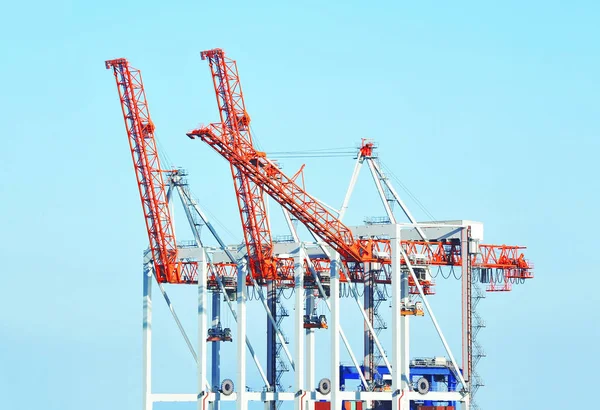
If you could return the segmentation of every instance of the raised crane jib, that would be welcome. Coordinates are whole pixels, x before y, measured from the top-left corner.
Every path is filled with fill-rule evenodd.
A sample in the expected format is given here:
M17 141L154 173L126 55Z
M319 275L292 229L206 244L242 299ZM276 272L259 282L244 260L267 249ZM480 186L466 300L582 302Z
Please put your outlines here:
M250 269L255 278L268 280L276 278L276 267L273 255L273 247L265 201L263 191L243 170L232 163L231 169L248 255ZM217 126L225 130L225 142L231 149L238 150L252 147L252 137L250 127L250 117L247 113L237 68L236 62L226 57L222 49L213 49L201 53L202 59L207 60L211 71L215 93L219 109L220 122Z
M155 128L150 116L144 88L140 71L130 66L125 58L105 61L106 69L113 69L118 90L132 157L149 239L151 252L158 281L172 283L188 283L181 275L181 264L178 264L177 246L163 177L164 172L161 168L154 132Z
M344 259L352 261L374 261L372 241L363 241L355 240L350 229L343 224L340 220L279 169L277 165L267 158L264 152L258 152L248 141L238 141L239 147L234 149L228 141L229 136L227 128L221 124L212 124L187 133L188 137L193 138L198 137L209 145L235 167L239 169L253 182L261 187L263 191L270 196L339 253Z

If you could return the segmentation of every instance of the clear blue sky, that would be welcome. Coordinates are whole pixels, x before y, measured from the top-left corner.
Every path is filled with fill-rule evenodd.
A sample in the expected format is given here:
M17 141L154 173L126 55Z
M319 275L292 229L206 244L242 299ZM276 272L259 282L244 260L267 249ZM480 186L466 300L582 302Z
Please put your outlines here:
M3 6L0 38L2 90L0 94L1 137L0 156L2 295L0 302L0 409L128 409L141 407L141 255L147 240L112 73L104 70L103 60L124 56L143 71L150 107L162 146L173 163L190 170L190 182L202 205L232 232L227 241L242 240L228 166L210 149L185 137L186 130L218 118L207 68L198 51L219 46L238 60L249 111L261 148L271 151L354 146L363 136L378 139L381 158L438 219L471 219L485 222L486 242L524 244L536 267L536 279L508 294L492 295L481 304L488 327L480 334L488 356L481 364L486 386L479 393L484 409L565 409L591 403L578 389L589 390L599 362L596 350L599 324L595 236L600 228L597 215L599 134L600 6L595 1L408 2L336 2L266 3L121 1L81 2L59 0L51 2L11 2ZM179 390L192 390L194 370L162 303L156 302L158 364L164 369L157 377L156 391L176 390L180 377L188 377ZM328 203L340 204L352 167L352 159L310 161L306 170L307 189ZM383 215L364 174L347 221L357 224L366 216ZM193 327L193 289L175 289L186 325ZM453 298L440 287L434 303L442 309ZM286 159L285 172L294 173L301 163ZM411 201L407 201L419 219L426 217ZM440 318L457 335L450 318ZM287 232L275 223L276 235Z

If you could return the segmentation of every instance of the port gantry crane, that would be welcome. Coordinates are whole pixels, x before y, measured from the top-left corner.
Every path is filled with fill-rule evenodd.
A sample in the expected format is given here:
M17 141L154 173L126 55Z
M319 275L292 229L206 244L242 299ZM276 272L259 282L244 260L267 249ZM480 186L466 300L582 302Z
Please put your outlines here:
M467 241L462 241L459 237L436 240L427 240L424 230L415 225L416 239L400 241L407 254L432 266L461 267L464 272L462 276L463 328L463 341L462 358L463 374L469 383L470 405L473 410L479 408L474 399L476 392L484 384L476 370L477 363L485 354L476 337L480 329L485 327L485 323L477 313L475 309L479 301L485 297L485 292L479 287L480 283L487 283L486 292L502 292L511 291L513 283L523 283L527 279L533 278L533 265L524 258L523 251L526 247L518 246L479 244L471 234L470 228L466 230ZM380 218L386 223L396 223L396 218L392 210L392 205L397 203L411 223L416 224L415 220L382 169L375 152L375 145L371 140L363 139L358 151L357 160L344 205L347 203L363 163L367 163L377 190L386 212L387 218ZM419 278L425 294L434 294L432 288L433 282L426 279L431 275L427 274ZM365 309L373 300L373 286L368 286L365 279ZM373 345L365 339L365 358L373 357ZM418 294L417 289L409 278L410 294ZM370 318L377 317L377 303L371 310ZM420 276L430 270L420 268Z
M471 320L471 300L479 300L471 295L471 282L488 282L488 291L509 291L512 283L533 277L531 264L520 254L522 247L477 244L475 253L471 251L472 245L468 226L461 226L461 239L436 237L427 230L432 226L417 225L374 159L373 144L363 141L349 190L340 213L332 213L295 183L295 177L288 179L264 153L254 150L251 139L233 135L240 130L249 132L249 117L244 106L235 61L226 59L220 49L203 53L204 58L222 57L222 75L229 69L232 76L215 77L216 68L211 66L222 121L189 133L190 137L200 136L230 161L238 195L246 195L243 186L251 191L247 198L264 203L261 188L307 226L340 255L341 261L321 245L325 257L298 252L292 257L281 255L274 256L266 214L259 211L246 212L246 218L264 217L264 223L244 220L244 207L240 206L248 254L249 274L243 264L227 248L189 193L181 170L162 170L140 71L130 67L126 59L108 60L105 65L114 71L138 184L150 245L144 264L144 409L151 409L153 401L184 400L197 401L197 395L157 395L150 392L150 286L153 273L186 342L198 364L200 397L203 404L210 395L213 406L218 407L219 389L219 343L212 343L212 383L206 381L206 343L200 342L196 354L161 284L199 284L199 306L206 306L206 291L213 291L213 324L220 316L219 294L224 296L238 324L238 338L248 347L269 395L261 394L260 399L274 404L278 399L273 388L273 373L266 377L245 332L245 310L243 302L247 286L261 287L271 281L296 290L296 306L303 306L303 288L312 289L318 287L322 297L327 298L324 289L327 273L331 274L331 302L324 300L332 313L332 332L344 341L367 392L373 375L373 341L377 346L405 402L413 392L410 383L396 376L408 374L408 350L403 336L408 328L407 316L418 312L408 308L407 294L420 294L451 359L455 373L472 396L478 382L471 377L475 330ZM354 295L363 315L366 328L364 373L353 355L339 323L339 282L367 284L368 280L381 284L392 284L393 293L393 365L388 361L373 329L372 295L365 294L365 313ZM359 239L340 221L363 161L368 163L388 216L388 224L396 222L388 202L397 202L411 222L409 229L419 234L407 239L387 230L384 235L359 231ZM459 266L468 273L463 275L463 379L424 296L433 294L433 282L427 275L423 276L421 263L433 266ZM177 248L168 202L173 188L180 196L196 241L196 253ZM303 383L302 338L297 336L295 364L286 348L301 396L285 396L301 407L305 397L310 401L318 397L311 382ZM204 250L195 217L199 217L216 239L227 258L215 264ZM331 395L334 405L344 395L339 390L339 373L332 370ZM332 339L332 369L339 365L338 337ZM306 327L300 309L296 309L296 332ZM203 313L199 314L200 334L210 336ZM227 293L237 288L238 310L234 310ZM271 314L269 327L282 340L281 334ZM225 340L221 332L213 326L212 339ZM239 390L237 398L243 403L246 392ZM238 357L245 357L245 349L238 346ZM386 197L383 191L384 185L393 197ZM235 91L222 91L223 98L219 100L219 89ZM227 124L238 123L238 130ZM382 269L373 269L370 262Z
M518 252L522 247L471 244L470 227L464 226L466 233L460 241L430 241L399 199L398 200L421 240L401 241L395 219L390 214L390 220L395 226L395 232L389 231L391 239L387 241L389 253L380 251L382 241L372 237L364 239L355 237L350 229L335 215L298 185L293 178L287 177L272 160L268 159L265 153L255 149L250 139L235 138L235 131L226 125L221 109L222 121L198 128L186 134L192 139L199 137L228 161L231 167L258 186L334 250L343 259L347 281L363 276L369 263L378 263L392 265L391 273L388 277L393 286L393 330L394 365L389 369L392 374L393 408L399 408L405 393L410 390L407 349L407 340L401 338L401 333L408 333L408 325L404 314L400 314L400 307L406 304L409 285L413 293L419 292L450 357L455 374L459 380L465 393L470 389L467 383L472 365L471 283L473 266L484 269L496 268L503 271L504 286L496 287L494 281L490 282L489 291L510 290L511 280L532 278L531 265ZM425 298L424 287L415 273L409 254L418 255L411 252L418 252L427 259L427 263L462 267L464 271L463 290L463 310L468 312L463 318L463 333L467 340L463 340L463 358L468 357L461 373ZM330 262L333 335L339 334L339 258L334 255ZM296 377L295 388L298 392L295 401L296 408L302 408L305 395L302 364L302 337L296 337ZM339 342L337 337L332 337L332 406L340 405L339 376L335 370L339 362ZM300 291L303 287L304 272L295 272L296 307L303 305ZM214 80L215 74L212 59L216 56L224 62L224 54L221 48L202 52L202 58L209 58ZM236 123L247 129L250 118L244 108L238 110ZM371 157L372 146L362 146L358 161ZM227 59L238 87L239 81L235 61ZM247 402L241 390L237 396L238 408L244 408ZM381 194L381 180L386 179L380 169L375 182ZM245 382L244 372L238 372L238 381L243 386ZM304 260L294 265L300 269L306 268ZM373 330L366 315L364 323L369 324L373 339ZM215 89L219 95L219 82L215 81ZM408 271L402 272L401 265L406 266ZM381 196L388 211L387 200ZM244 363L244 356L240 355L240 363ZM244 102L239 87L239 98ZM461 400L468 404L468 397Z

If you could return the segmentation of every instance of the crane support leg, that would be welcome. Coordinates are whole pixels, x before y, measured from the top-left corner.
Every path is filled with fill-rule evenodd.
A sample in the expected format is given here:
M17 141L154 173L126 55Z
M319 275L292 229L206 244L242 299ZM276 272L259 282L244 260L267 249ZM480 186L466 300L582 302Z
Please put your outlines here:
M247 298L246 279L246 265L242 263L238 266L237 289L237 357L238 362L237 371L236 384L235 388L237 392L236 410L247 410L246 385L246 349L245 342L247 338L246 325L246 302Z
M294 402L294 410L303 410L304 406L303 402L305 396L304 392L305 388L304 381L304 320L303 316L304 296L304 263L300 246L302 245L298 243L298 250L294 256L295 288L295 329L294 333L295 337L295 384L294 390L297 396Z
M305 385L307 390L313 391L316 385L315 376L315 330L308 327L305 331L306 357L305 355L306 363L305 369L306 375L306 381ZM312 312L314 304L314 297L311 290L306 290L305 309L305 314L309 316ZM308 410L314 410L314 402L311 397L307 395L306 397L308 401L306 408Z
M151 368L152 353L151 355L152 333L151 325L152 319L152 292L153 270L151 262L144 264L143 273L143 383L142 401L143 403L142 410L152 410L153 406L151 386L152 374Z
M339 255L335 252L332 256L330 267L330 290L331 312L331 346L330 369L331 373L330 377L331 383L331 409L340 409L342 405L342 401L340 395L340 378L339 367L340 363L339 336L340 325L339 320L340 299L339 280L340 275L339 264Z
M267 377L273 392L277 392L276 373L277 360L276 353L276 348L277 336L276 331L270 317L267 316L266 320L267 330ZM267 284L267 307L272 316L272 320L276 321L277 308L276 297L276 289L275 282L271 280ZM271 401L266 403L265 407L271 410L277 410L277 401Z
M401 305L403 298L403 287L407 289L404 292L408 293L407 283L403 286L403 282L407 281L406 275L402 273L401 264L401 260L400 229L399 225L393 224L394 231L391 236L392 266L392 346L392 389L393 395L392 406L392 410L408 409L408 399L407 394L409 389L408 356L408 318L401 315Z
M204 396L210 393L206 386L205 382L207 375L207 352L208 346L205 338L208 330L207 323L207 285L207 268L204 251L202 249L200 260L198 264L198 351L197 370L198 382L197 386L198 394L197 406L198 410L204 410Z
M373 336L370 331L369 328L365 320L363 333L364 341L364 358L363 363L365 371L364 375L366 380L372 384L374 380L374 343ZM374 305L373 301L375 284L374 280L374 276L371 271L371 264L365 261L364 268L365 275L364 282L364 292L363 296L364 300L364 309L370 323L374 323ZM371 406L367 406L367 410L371 408Z
M218 387L220 384L220 343L211 343L211 386L216 396L216 400L211 405L213 410L220 410L220 407ZM216 326L220 323L221 307L220 301L221 293L215 290L212 294L212 327Z

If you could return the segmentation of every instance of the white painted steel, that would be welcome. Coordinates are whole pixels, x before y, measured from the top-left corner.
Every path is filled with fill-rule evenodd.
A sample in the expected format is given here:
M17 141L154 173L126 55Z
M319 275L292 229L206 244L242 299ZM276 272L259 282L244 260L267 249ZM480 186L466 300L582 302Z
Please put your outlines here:
M368 161L371 168L375 170L377 174L377 179L380 179L387 187L390 191L408 219L409 219L411 223L416 224L416 221L410 212L407 207L401 199L397 192L387 178L385 178L383 173L380 169L378 163L371 158L366 161ZM415 228L423 240L427 240L423 231L419 226L415 226ZM376 178L375 174L373 177Z
M247 271L245 263L241 263L238 267L237 288L237 314L238 318L237 323L237 362L236 387L237 395L236 410L247 410L246 388L246 348L243 342L247 339L246 328L246 302L247 298L246 283L246 275Z
M341 221L343 218L347 209L350 198L352 194L362 165L362 161L360 155L359 155L356 162L346 194L338 215L338 219Z
M202 249L200 259L198 262L198 337L198 356L197 361L198 383L197 387L198 391L197 410L203 410L204 402L204 396L210 392L210 384L207 389L204 382L207 378L207 354L208 346L206 341L206 337L208 332L207 320L208 312L207 296L208 292L207 285L207 267L205 259L205 251Z
M152 397L152 374L151 370L152 358L152 291L153 271L152 262L144 262L143 269L143 348L142 369L143 373L142 390L142 410L152 410L153 406Z
M402 358L401 354L402 346L401 309L401 284L400 280L394 280L401 277L400 242L400 227L396 224L392 226L394 232L390 235L391 251L391 275L392 279L391 283L392 297L392 324L391 328L392 334L392 369L391 373L392 379L392 384L391 389L393 394L394 400L392 400L392 410L400 410L400 405L398 397L403 388L402 377Z
M314 391L316 385L315 374L315 329L305 329L305 373L306 377L305 390L311 393ZM307 315L310 315L312 311L312 307L314 303L314 297L311 290L307 290L306 303L305 311ZM312 399L312 394L308 394L305 398L306 408L308 410L314 410L314 403Z
M304 410L302 400L304 400L303 394L305 389L304 380L305 377L304 372L304 319L304 265L303 260L304 252L301 252L302 244L297 243L298 249L294 256L295 302L295 328L294 332L295 340L295 360L296 366L294 370L295 382L294 390L297 396L294 405L294 410Z
M339 392L340 382L339 365L340 361L339 340L340 325L339 321L340 307L339 272L338 263L339 265L339 255L336 251L330 261L330 290L331 312L331 355L330 360L331 400L331 409L340 409L342 405L342 401Z
M152 394L151 398L153 402L197 402L197 394L179 393L172 394L166 393L159 394Z
M372 177L378 192L383 205L391 223L396 223L396 221L392 219L393 215L393 212L390 206L390 204L385 195L385 193L376 169L375 170L374 165L375 161L371 158L367 158L367 163L371 172Z
M220 343L211 343L211 387L214 391L215 395L214 401L210 402L210 410L220 410L220 400L219 402L220 392L215 387L220 385L221 380L220 373ZM211 315L212 317L211 326L216 326L220 323L221 317L221 307L220 292L212 292L212 304Z
M404 395L399 399L401 408L408 409L409 405L409 400L406 393L411 389L410 372L410 332L410 316L404 316L400 315L400 335L401 333L399 353L400 355L399 361L401 366L400 375L401 373L400 388ZM400 293L401 303L407 306L410 300L409 297L408 272L401 269L400 276L392 277L392 283L396 277L400 279ZM400 237L396 241L396 246L400 245ZM399 246L401 250L403 248Z
M173 305L162 283L157 283L160 291L168 307L179 330L195 362L198 362L198 358L195 350L190 339L189 338L184 328L177 315Z

